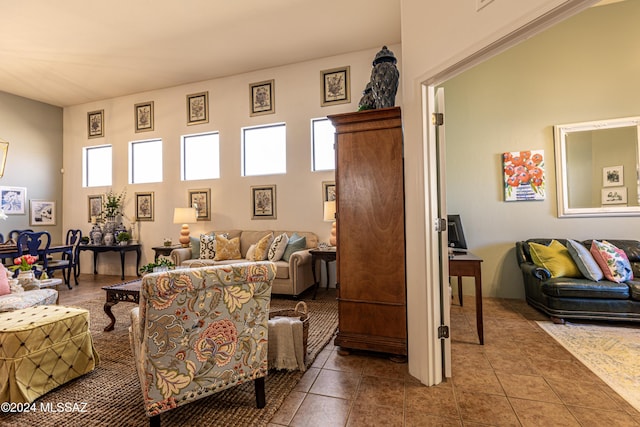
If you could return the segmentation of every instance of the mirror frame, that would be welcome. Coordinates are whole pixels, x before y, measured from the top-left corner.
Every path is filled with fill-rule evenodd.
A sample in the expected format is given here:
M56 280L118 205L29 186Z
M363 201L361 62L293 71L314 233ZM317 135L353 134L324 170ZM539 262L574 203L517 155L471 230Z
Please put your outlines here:
M558 211L558 217L585 217L640 216L640 206L619 206L584 208L570 208L568 204L568 192L566 154L566 135L572 132L636 126L640 140L640 117L628 117L624 118L558 125L554 125L554 130L556 170L557 203ZM636 159L636 173L640 167L640 159ZM640 141L637 141L638 145L638 156L640 156Z

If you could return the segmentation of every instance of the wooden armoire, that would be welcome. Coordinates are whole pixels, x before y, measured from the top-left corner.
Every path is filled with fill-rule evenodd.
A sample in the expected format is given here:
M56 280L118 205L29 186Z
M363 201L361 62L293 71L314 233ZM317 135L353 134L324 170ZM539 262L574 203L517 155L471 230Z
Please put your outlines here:
M407 356L405 253L403 139L400 107L387 108L328 116L336 129L336 172L337 272L339 312L339 328L335 344L345 349L367 350Z

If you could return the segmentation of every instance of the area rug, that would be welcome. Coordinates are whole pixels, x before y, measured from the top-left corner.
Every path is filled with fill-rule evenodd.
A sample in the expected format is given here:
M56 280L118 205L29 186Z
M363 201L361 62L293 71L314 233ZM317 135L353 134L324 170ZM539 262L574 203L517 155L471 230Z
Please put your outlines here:
M91 330L95 346L101 358L99 367L90 373L56 389L35 401L36 412L0 413L0 425L16 427L91 426L149 426L149 421L143 409L141 388L134 366L128 338L129 314L134 305L127 303L118 303L112 310L117 320L113 332L102 331L110 321L103 311L104 299L89 301L74 305L91 310ZM256 409L253 381L161 414L162 426L266 426L291 390L296 386L303 373L271 370L265 380L267 403L264 409ZM338 311L335 295L319 295L317 300L306 300L309 312L309 327L307 365L311 364L317 355L331 339L338 326ZM290 299L272 298L271 309L293 309L298 302ZM40 412L41 403L45 408L48 403L61 412Z
M557 324L547 321L538 321L539 326L556 340L586 366L640 412L640 326L622 326L606 324L576 323Z

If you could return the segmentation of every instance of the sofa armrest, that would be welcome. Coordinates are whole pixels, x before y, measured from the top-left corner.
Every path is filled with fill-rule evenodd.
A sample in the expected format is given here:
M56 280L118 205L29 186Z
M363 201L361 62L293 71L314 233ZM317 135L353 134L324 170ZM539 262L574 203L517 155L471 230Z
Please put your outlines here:
M289 264L290 270L294 269L298 267L306 264L310 264L312 257L310 253L310 249L302 249L304 250L297 251L292 253L289 260Z
M551 273L546 269L529 262L524 262L520 264L521 271L526 274L530 275L542 281L547 280L551 278Z
M192 251L190 247L187 248L177 248L172 250L169 256L176 267L177 266L181 266L182 262L192 258Z

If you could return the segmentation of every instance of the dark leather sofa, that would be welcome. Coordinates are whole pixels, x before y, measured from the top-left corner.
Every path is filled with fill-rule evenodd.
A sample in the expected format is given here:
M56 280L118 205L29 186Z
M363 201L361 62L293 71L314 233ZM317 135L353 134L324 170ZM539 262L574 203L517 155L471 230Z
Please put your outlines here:
M550 316L553 321L561 323L566 319L609 320L614 320L640 322L640 241L632 240L606 240L624 251L629 259L633 270L634 280L624 283L615 283L604 279L596 282L585 278L559 277L551 279L551 273L544 268L536 266L532 261L528 243L532 242L549 245L552 239L542 238L516 242L516 257L523 275L527 303ZM591 240L580 241L588 249L591 245ZM561 243L566 246L566 239L554 239Z

